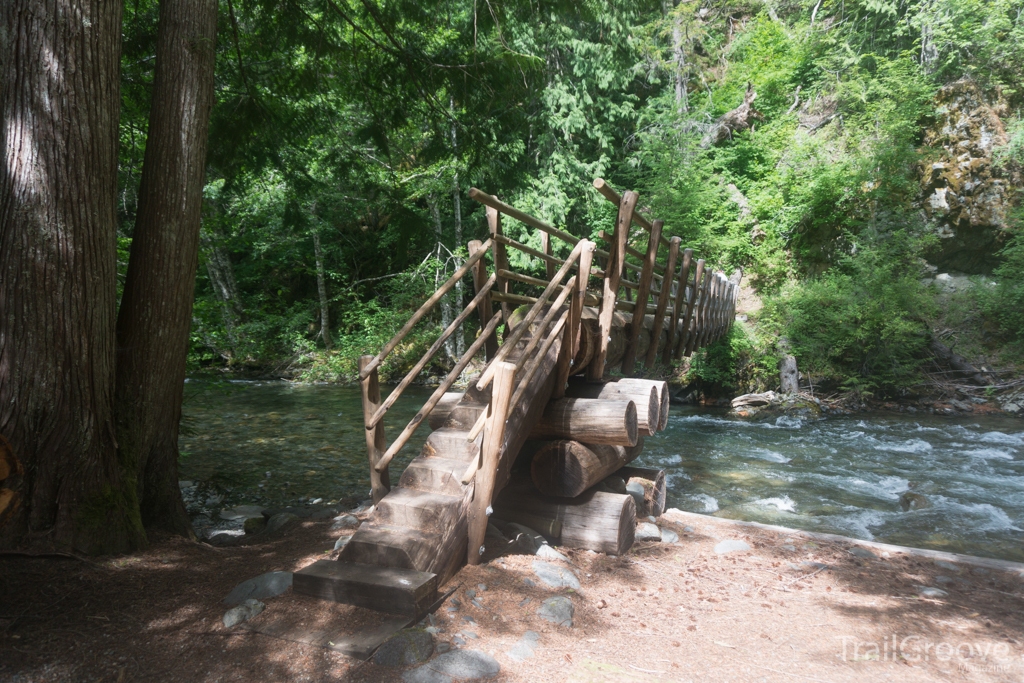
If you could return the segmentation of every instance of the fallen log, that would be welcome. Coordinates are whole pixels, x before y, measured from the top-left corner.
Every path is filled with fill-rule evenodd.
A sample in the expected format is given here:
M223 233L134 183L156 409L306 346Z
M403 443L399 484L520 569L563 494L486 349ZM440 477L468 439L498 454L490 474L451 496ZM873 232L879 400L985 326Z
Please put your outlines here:
M577 497L568 499L545 496L537 491L529 479L512 482L499 495L493 504L494 516L500 519L525 525L540 531L559 532L547 538L553 544L621 556L633 546L636 523L636 509L633 497L629 495L601 492L591 489Z
M751 105L757 96L751 83L748 83L743 102L740 106L728 112L718 119L701 141L700 146L704 149L720 143L727 139L731 139L734 132L739 132L750 129L754 121L760 121L764 119L763 115Z
M991 383L978 369L973 366L963 357L955 353L948 347L933 337L929 344L929 349L939 361L944 363L962 375L968 381L979 386L986 386Z
M617 395L612 399L567 398L550 401L529 435L530 439L570 439L591 444L602 444L628 446L635 446L638 438L638 421L636 404L622 395Z
M569 382L566 392L566 396L580 398L606 400L631 400L636 405L638 433L641 436L648 436L656 432L660 423L660 399L656 387L649 386L645 388L637 385L622 385L618 382L596 383L587 382L582 379L574 379Z
M637 509L637 516L641 518L649 516L660 517L665 510L666 494L666 479L664 470L651 468L623 467L612 475L625 481L627 493L638 492L642 487L643 495L635 495L634 499Z
M534 453L531 465L531 477L538 490L545 495L572 498L582 493L635 459L642 452L643 444L642 438L637 445L629 447L599 444L585 444L571 440L559 440L547 442Z

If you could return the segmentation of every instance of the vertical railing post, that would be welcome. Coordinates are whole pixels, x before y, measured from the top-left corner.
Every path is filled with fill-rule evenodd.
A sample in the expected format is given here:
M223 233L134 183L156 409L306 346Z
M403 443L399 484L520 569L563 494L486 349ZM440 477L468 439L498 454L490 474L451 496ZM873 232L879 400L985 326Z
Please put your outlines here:
M716 330L716 309L718 301L718 297L721 285L721 281L717 273L712 272L709 287L708 303L705 313L705 331L701 339L701 346L706 346L713 341Z
M690 288L690 294L688 299L684 323L678 347L675 353L676 358L689 354L691 341L694 337L698 327L697 310L701 289L705 263L703 259L698 259L696 266L693 284Z
M551 256L552 254L552 249L550 239L550 235L546 232L541 231L541 249L544 254ZM553 278L556 272L555 262L545 260L545 272L549 281Z
M503 236L501 221L501 214L494 208L487 206L485 211L492 242L493 257L495 272L497 273L501 270L510 270L507 257L506 246L500 243L496 237ZM504 294L508 294L508 282L499 275L496 280L494 290ZM503 316L502 320L507 322L510 318L510 312L509 305L505 302L501 302Z
M679 323L682 307L688 300L687 288L692 258L692 249L683 249L683 258L679 277L677 281L676 296L670 321L667 343L662 355L662 363L668 365L673 357L677 340L682 338L685 333L685 324L683 330L679 330Z
M475 265L472 271L475 291L478 295L486 283L488 278L485 260L481 258ZM482 298L478 304L477 309L481 332L493 316L491 299L489 295ZM485 343L485 356L487 361L491 360L497 352L498 346L497 334L491 334ZM473 240L468 243L469 253L471 257L482 249L482 243L477 240Z
M736 314L736 306L740 289L739 284L734 284L732 290L732 294L730 302L730 308L728 322L730 332L735 322Z
M626 243L638 198L637 192L626 191L621 200L608 260L605 270L602 298L599 313L600 339L594 360L588 365L587 376L588 381L599 381L603 375L617 296L624 265Z
M693 323L692 328L688 332L685 348L683 352L685 356L691 356L703 327L703 315L706 302L708 279L708 271L704 269L704 263L701 259L698 263L694 288L696 293L692 316Z
M378 472L376 467L387 447L384 431L383 420L379 421L373 428L365 428L371 421L373 416L381 404L381 400L377 368L374 368L366 377L360 381L361 388L365 435L370 469L371 495L375 505L390 491L390 482L388 469ZM359 358L358 365L360 372L375 358L371 355L364 355Z
M644 360L645 366L649 368L653 366L657 358L658 344L664 324L664 318L671 293L672 284L675 273L675 267L678 256L681 239L677 236L673 236L670 240L669 252L662 282L653 325L651 332L651 342ZM673 330L669 329L667 337L666 352L670 349L673 338Z
M467 564L478 565L483 552L488 518L495 490L496 477L510 402L514 388L515 364L506 362L498 362L491 389L491 396L484 428L481 455L481 465L475 476L473 499L470 504L468 527Z
M621 367L623 375L630 376L634 373L639 334L642 332L652 280L664 221L655 219L652 224L649 236L647 249L640 274L635 305Z
M584 246L580 254L578 273L570 301L570 316L563 333L564 337L556 373L556 383L552 393L552 399L558 399L564 397L572 362L579 350L582 327L582 314L584 306L590 272L596 245L588 240L583 240Z

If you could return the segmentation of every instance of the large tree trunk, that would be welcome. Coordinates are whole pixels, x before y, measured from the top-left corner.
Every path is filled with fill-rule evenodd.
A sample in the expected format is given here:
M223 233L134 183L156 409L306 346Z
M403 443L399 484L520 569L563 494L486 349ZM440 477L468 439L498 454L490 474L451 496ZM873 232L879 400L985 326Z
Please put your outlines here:
M117 2L5 0L2 5L0 55L3 163L0 167L0 431L24 466L24 473L4 482L21 499L21 506L1 532L0 545L51 544L89 553L122 552L145 544L133 481L125 480L118 464L114 428L116 208L121 26L122 4Z
M197 262L209 117L212 105L217 0L160 0L155 83L140 193L140 200L122 302L117 321L118 357L116 395L118 445L121 462L137 473L143 523L183 534L192 533L178 485L178 435Z

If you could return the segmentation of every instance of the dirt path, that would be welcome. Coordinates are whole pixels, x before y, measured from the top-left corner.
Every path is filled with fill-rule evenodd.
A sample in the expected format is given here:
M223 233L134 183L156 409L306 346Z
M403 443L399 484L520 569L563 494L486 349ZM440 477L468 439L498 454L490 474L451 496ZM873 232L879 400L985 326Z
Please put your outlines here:
M932 559L880 552L872 556L843 542L810 540L796 533L740 525L711 517L667 514L658 524L679 534L678 544L640 543L624 558L562 549L581 584L580 591L546 589L532 572L533 556L505 556L460 572L451 583L460 606L452 611L450 601L435 614L436 642L451 643L458 632L466 647L489 653L502 665L496 681L935 681L1024 681L1024 573L1012 570L941 564ZM354 660L331 650L270 637L242 628L224 629L222 598L241 581L271 570L293 571L327 555L337 534L327 521L305 521L278 538L238 548L216 548L175 539L157 539L146 552L96 561L0 557L0 681L147 681L399 681L405 671ZM374 616L350 607L320 602L290 593L266 600L267 610L256 619L292 618L315 627L366 626ZM543 600L554 595L567 595L575 607L574 625L569 629L543 620L535 613ZM516 663L507 654L528 629L540 633L535 657ZM714 549L723 541L743 541L750 549L720 554ZM947 594L923 598L918 586L937 587ZM464 592L475 589L478 608Z

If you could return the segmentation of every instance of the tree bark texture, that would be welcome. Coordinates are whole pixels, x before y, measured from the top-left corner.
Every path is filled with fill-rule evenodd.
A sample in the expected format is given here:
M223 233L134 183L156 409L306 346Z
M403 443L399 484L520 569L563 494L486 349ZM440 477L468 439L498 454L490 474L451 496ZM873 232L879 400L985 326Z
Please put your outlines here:
M116 206L122 3L76 0L53 4L35 0L6 0L2 5L0 56L3 165L0 169L0 429L25 471L4 483L22 500L19 509L0 533L0 547L34 542L90 553L127 551L145 542L132 483L123 479L117 457L114 422Z
M120 461L137 476L143 524L187 535L192 531L178 487L178 434L197 264L209 117L212 106L217 0L160 0L155 82L140 192L140 204L133 236L129 266L117 323L118 346L116 396L117 433Z

